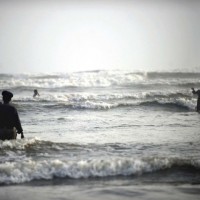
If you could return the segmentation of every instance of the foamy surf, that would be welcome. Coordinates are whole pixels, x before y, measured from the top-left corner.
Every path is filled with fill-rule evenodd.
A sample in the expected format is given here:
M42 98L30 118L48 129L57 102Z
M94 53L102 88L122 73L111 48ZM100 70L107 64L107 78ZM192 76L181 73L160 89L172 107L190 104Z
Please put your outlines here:
M4 86L4 88L20 89L35 88L49 88L53 89L56 88L79 87L101 87L120 86L145 87L154 87L158 86L163 87L173 86L177 86L181 87L181 85L191 87L191 85L198 87L200 84L199 77L199 73L165 72L166 73L158 72L139 72L117 71L96 71L92 72L91 71L78 73L76 72L72 73L48 74L33 74L35 75L28 74L8 75L4 74L0 74L1 79L0 84Z
M48 184L52 181L73 180L77 183L84 179L87 183L91 180L116 179L118 184L121 178L132 184L137 179L139 184L145 180L150 183L160 182L199 184L200 173L199 166L199 115L195 111L197 97L191 93L191 87L200 87L199 73L158 73L149 73L121 71L91 71L93 72L42 74L24 74L12 75L0 74L0 89L9 89L14 95L12 103L18 110L24 131L25 139L21 140L19 135L16 141L0 141L0 183L4 185L33 183L43 181ZM33 98L33 89L38 89L40 96Z
M66 160L53 159L49 160L34 160L30 158L26 158L22 160L11 162L0 163L0 184L22 183L27 182L34 180L49 180L55 178L68 178L77 179L97 177L101 178L102 177L127 176L140 176L144 174L149 173L169 170L177 167L181 168L185 168L190 171L194 170L196 174L200 172L200 160L184 160L172 158L171 159L165 158L138 159L125 158L103 159L90 159L86 160L82 159L74 161L66 159Z

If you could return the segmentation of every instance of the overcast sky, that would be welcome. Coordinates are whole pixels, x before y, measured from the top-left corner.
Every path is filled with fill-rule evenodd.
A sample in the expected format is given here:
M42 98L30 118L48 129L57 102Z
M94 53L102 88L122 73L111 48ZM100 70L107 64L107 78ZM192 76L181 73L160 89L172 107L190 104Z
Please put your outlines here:
M159 71L163 70L167 71L174 70L196 70L200 71L200 0L96 0L0 0L0 73L46 72L62 72L86 70L106 69L152 70Z

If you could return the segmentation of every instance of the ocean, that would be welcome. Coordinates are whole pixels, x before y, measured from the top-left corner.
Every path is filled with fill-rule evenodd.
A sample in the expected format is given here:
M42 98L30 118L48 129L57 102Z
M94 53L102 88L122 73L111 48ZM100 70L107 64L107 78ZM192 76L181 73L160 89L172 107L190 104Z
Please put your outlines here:
M191 91L191 87L200 88L200 72L143 72L121 71L95 71L88 71L68 73L34 74L0 74L0 90L10 90L14 95L11 103L17 108L21 121L25 138L21 139L19 134L17 140L7 141L0 141L0 200L13 199L17 200L26 199L34 200L45 199L67 200L76 199L86 200L91 199L104 199L111 200L130 199L151 200L159 199L174 200L199 199L200 185L200 116L195 110L197 98ZM33 89L38 89L40 96L33 98Z

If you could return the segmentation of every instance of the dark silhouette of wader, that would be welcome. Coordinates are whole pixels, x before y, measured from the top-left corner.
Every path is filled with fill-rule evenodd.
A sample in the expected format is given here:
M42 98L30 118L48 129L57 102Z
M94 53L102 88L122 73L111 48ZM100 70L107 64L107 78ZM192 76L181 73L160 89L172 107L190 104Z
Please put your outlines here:
M20 121L16 108L11 105L7 104L0 104L0 138L1 140L5 140L8 139L8 140L12 139L16 139L17 135L17 131L23 132L22 131L22 129Z
M0 128L0 140L7 140L16 139L17 135L16 128L10 129L4 128Z

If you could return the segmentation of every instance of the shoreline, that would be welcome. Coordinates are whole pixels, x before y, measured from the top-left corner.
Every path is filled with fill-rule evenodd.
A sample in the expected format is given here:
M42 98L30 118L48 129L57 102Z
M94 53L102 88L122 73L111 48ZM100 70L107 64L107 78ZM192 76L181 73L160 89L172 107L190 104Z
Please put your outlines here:
M105 199L110 200L114 199L117 200L126 199L151 200L149 199L175 200L180 199L184 200L193 199L198 199L200 192L200 184L196 185L188 184L149 184L127 185L119 185L119 183L111 184L113 185L105 184L108 182L104 182L104 184L86 184L86 182L81 182L77 181L76 180L77 184L58 184L44 185L39 183L18 185L0 186L0 192L1 200L8 200L12 199L17 200L25 199L34 200L45 200L54 199L61 200L66 199L87 200L94 199L98 200Z

